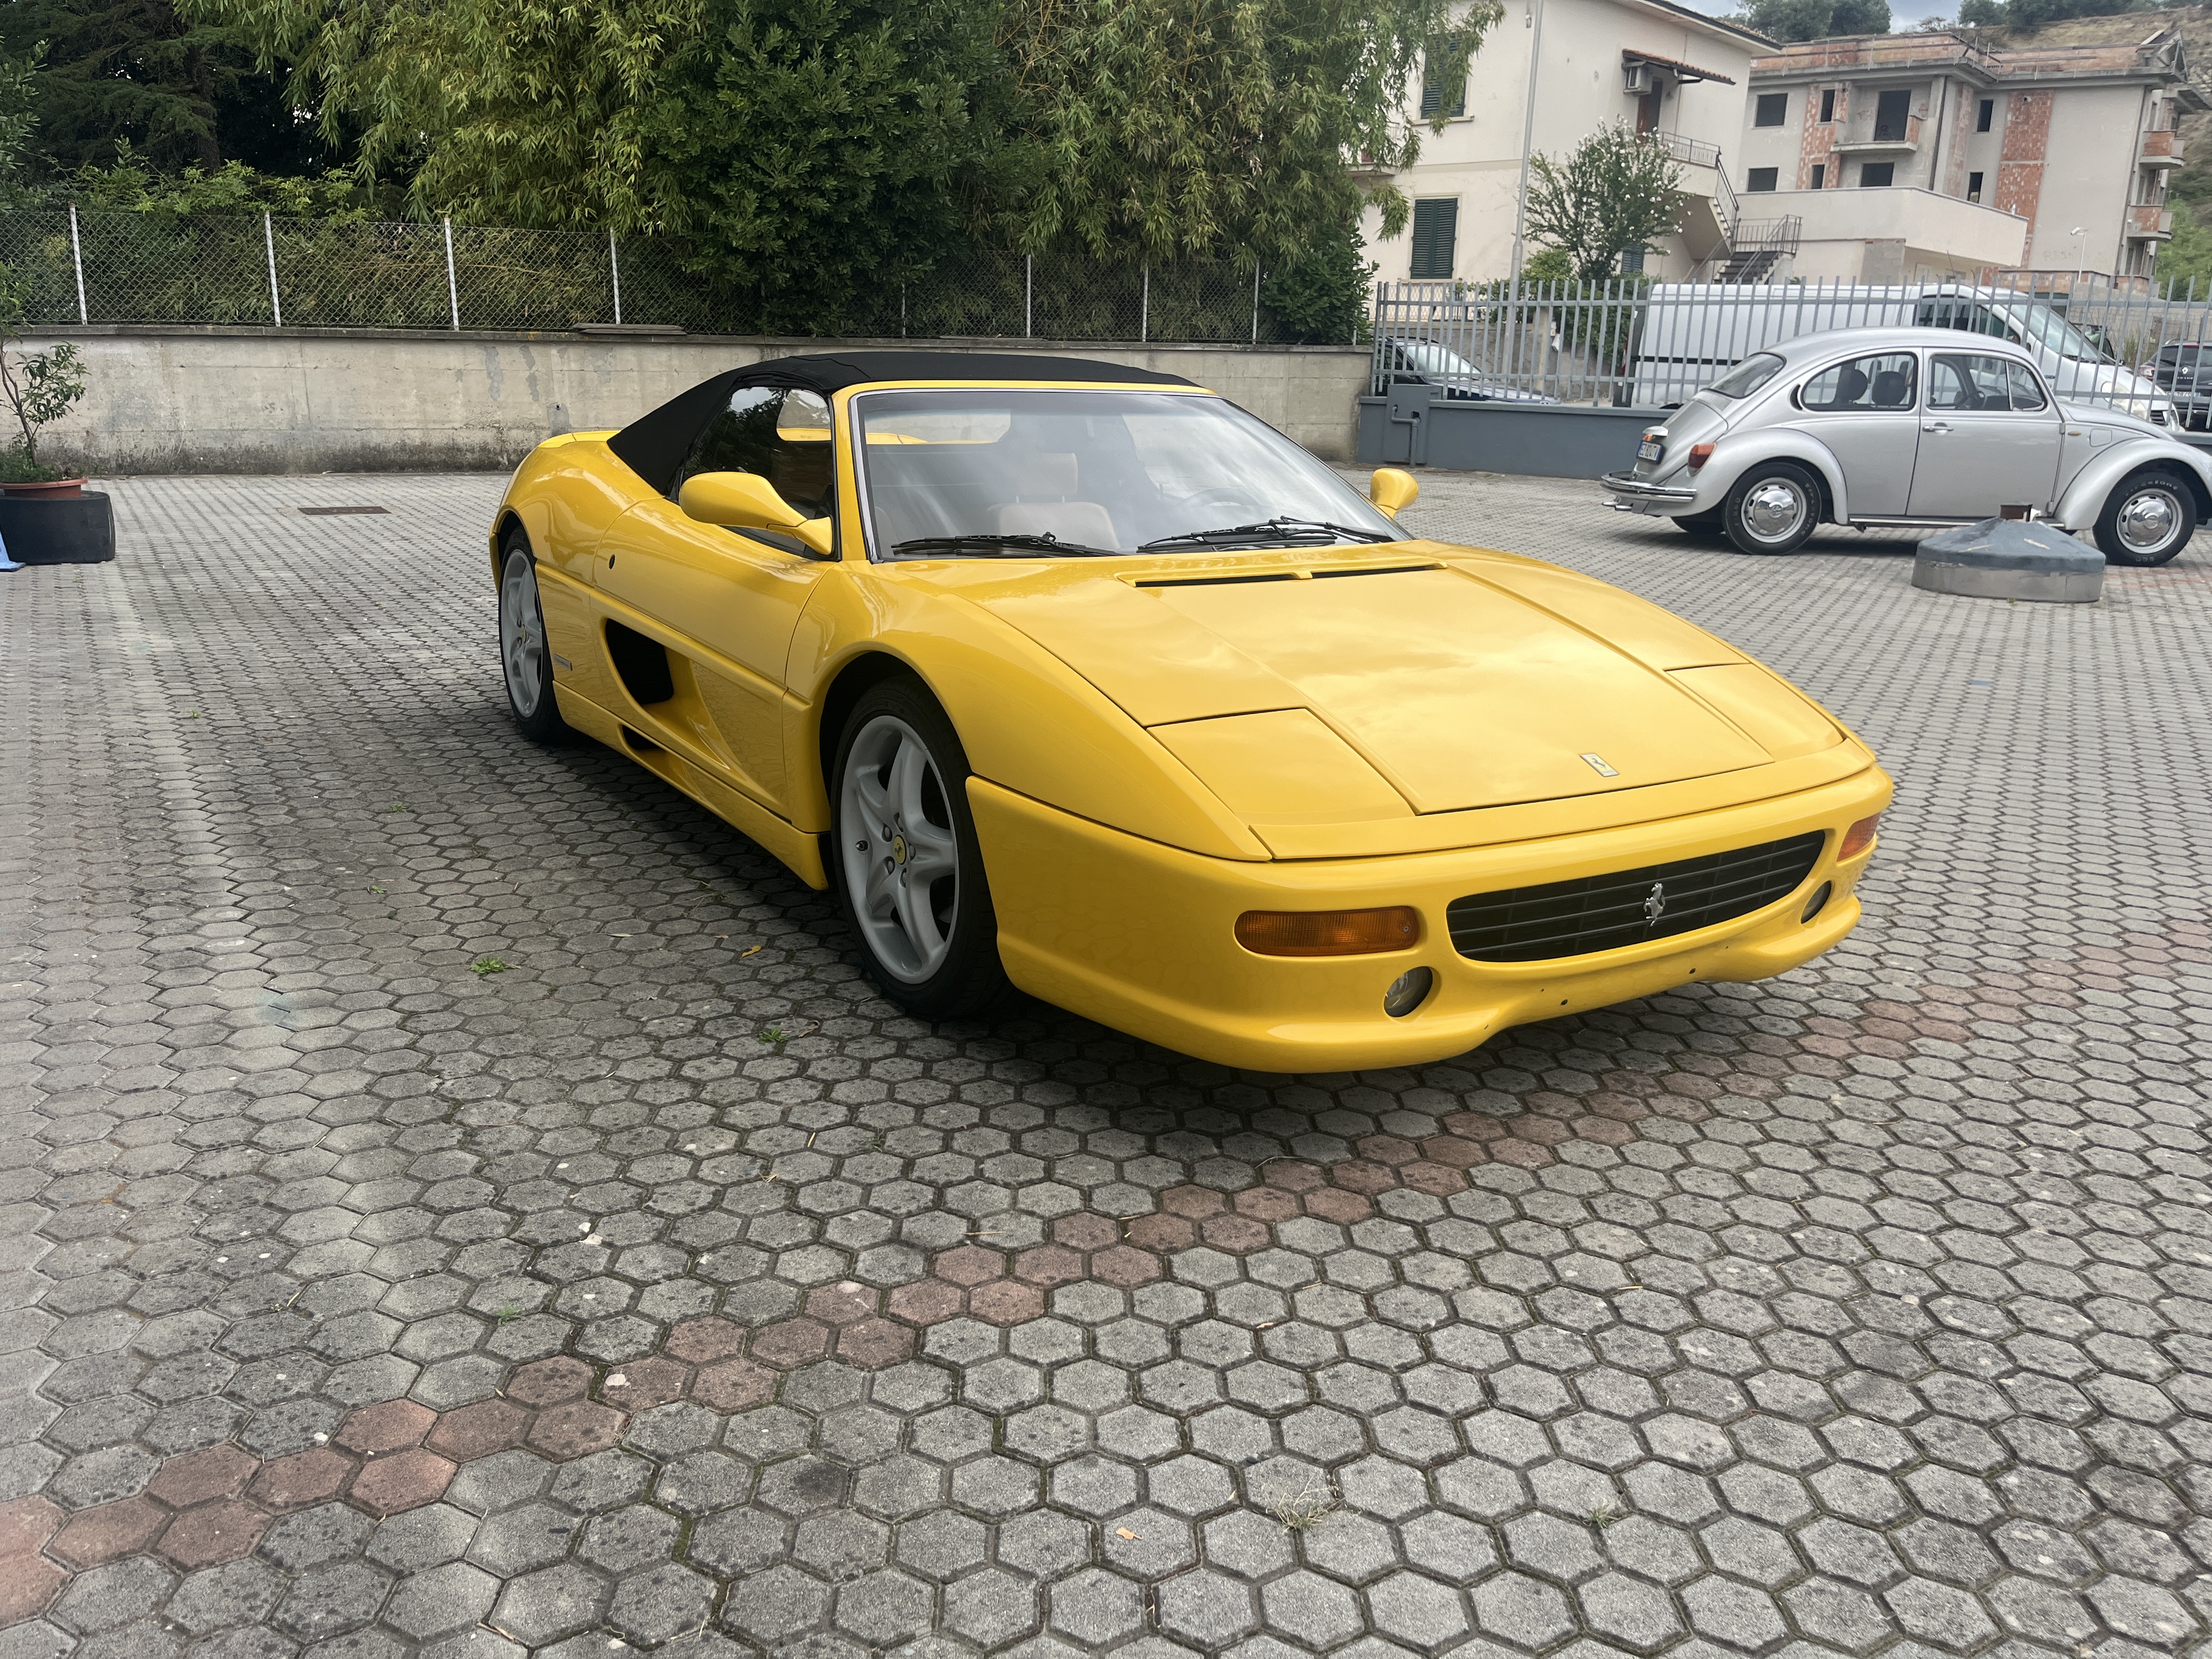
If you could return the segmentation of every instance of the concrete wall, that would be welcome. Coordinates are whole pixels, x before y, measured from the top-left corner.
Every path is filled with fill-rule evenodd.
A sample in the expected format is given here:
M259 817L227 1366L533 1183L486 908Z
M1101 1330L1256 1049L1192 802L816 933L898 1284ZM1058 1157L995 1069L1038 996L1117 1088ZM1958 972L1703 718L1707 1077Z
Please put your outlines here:
M1350 460L1355 446L1357 398L1368 389L1370 357L1366 347L1130 346L998 340L970 342L770 340L652 335L642 331L592 334L316 331L220 326L94 327L33 330L25 343L33 351L63 337L76 341L85 360L90 390L75 410L41 437L42 455L103 475L506 469L554 432L618 426L716 372L778 356L873 346L1058 353L1172 373L1221 392L1328 459Z

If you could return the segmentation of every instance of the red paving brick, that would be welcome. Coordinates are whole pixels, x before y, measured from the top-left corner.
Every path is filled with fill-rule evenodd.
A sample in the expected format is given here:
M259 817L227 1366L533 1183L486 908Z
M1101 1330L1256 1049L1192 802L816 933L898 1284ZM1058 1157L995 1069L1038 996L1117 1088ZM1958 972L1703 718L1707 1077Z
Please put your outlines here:
M259 1461L234 1444L223 1443L196 1452L167 1459L145 1488L148 1494L174 1509L185 1509L201 1503L238 1498L260 1468Z
M1094 1279L1127 1289L1161 1278L1163 1268L1157 1256L1124 1244L1096 1253L1091 1259L1091 1273Z
M663 1346L665 1352L679 1361L702 1366L740 1353L746 1334L745 1328L732 1321L717 1317L701 1317L684 1321L674 1327Z
M1284 1159L1270 1160L1260 1168L1263 1184L1287 1191L1303 1193L1312 1191L1324 1184L1325 1177L1319 1167L1310 1164Z
M1083 1212L1059 1218L1053 1224L1052 1236L1055 1242L1072 1249L1086 1251L1103 1249L1119 1241L1121 1231L1117 1223L1104 1218Z
M964 1245L939 1254L932 1262L933 1272L938 1277L959 1285L973 1286L1002 1276L1006 1261L1000 1253L972 1245Z
M35 1555L8 1565L7 1571L0 1573L0 1628L33 1620L44 1612L65 1583L67 1575L56 1565Z
M1358 1194L1334 1188L1321 1188L1305 1194L1304 1205L1309 1213L1322 1219L1346 1225L1369 1218L1373 1213L1372 1205L1367 1198Z
M1074 1249L1054 1245L1036 1248L1020 1253L1013 1261L1015 1276L1025 1281L1048 1288L1082 1279L1085 1266L1081 1254Z
M1171 1188L1163 1194L1160 1202L1162 1210L1170 1214L1196 1219L1218 1212L1224 1207L1226 1200L1222 1194L1211 1189L1186 1185Z
M610 1448L618 1442L626 1418L623 1413L608 1406L587 1401L574 1401L538 1411L526 1438L526 1443L560 1462L580 1457Z
M1198 1240L1197 1224L1188 1217L1166 1213L1155 1213L1137 1218L1128 1224L1128 1243L1142 1249L1173 1253L1190 1248Z
M691 1367L664 1358L650 1357L617 1367L603 1383L602 1395L606 1402L629 1413L641 1412L681 1398L694 1375Z
M915 1342L914 1331L884 1318L869 1318L845 1327L838 1331L836 1342L836 1357L847 1363L872 1370L902 1361L911 1355Z
M168 1513L143 1495L78 1511L61 1528L47 1547L48 1553L71 1567L82 1570L142 1553L153 1542L170 1519Z
M419 1507L441 1497L457 1469L453 1462L426 1449L412 1447L375 1458L363 1466L349 1489L347 1499L356 1506L380 1517Z
M1271 1237L1268 1228L1261 1222L1246 1216L1231 1214L1210 1217L1200 1225L1201 1237L1207 1244L1224 1251L1243 1253L1267 1248Z
M1238 1193L1233 1201L1233 1208L1239 1213L1270 1224L1286 1220L1300 1212L1294 1196L1280 1189L1262 1185Z
M893 1317L919 1325L934 1324L950 1317L964 1305L964 1297L961 1288L940 1279L928 1279L897 1287L888 1298L888 1311Z
M780 1369L790 1369L820 1358L828 1350L830 1329L819 1322L805 1318L795 1318L767 1326L756 1334L750 1349L753 1359Z
M532 1420L532 1412L510 1399L491 1398L441 1413L423 1443L431 1449L458 1462L465 1462L520 1446L525 1442Z
M201 1504L179 1515L161 1534L155 1552L180 1569L188 1571L241 1559L253 1550L271 1517L256 1506L232 1499Z
M428 1407L402 1399L362 1407L350 1414L334 1438L338 1445L364 1455L383 1454L420 1444L437 1418Z
M276 1513L310 1506L337 1498L353 1473L356 1461L327 1447L318 1447L264 1464L248 1486L248 1495L258 1504Z
M691 1399L715 1412L735 1413L772 1399L776 1384L776 1374L748 1360L733 1358L707 1366L699 1372L692 1386ZM862 1327L848 1327L843 1335L849 1337Z
M0 1504L0 1565L37 1553L45 1542L55 1534L65 1518L64 1512L47 1498L33 1496Z
M591 1367L573 1358L562 1357L538 1361L521 1367L502 1392L505 1396L532 1407L547 1407L581 1399L588 1391L594 1376Z
M1033 1285L1002 1280L978 1287L969 1294L969 1312L976 1318L1003 1326L1022 1323L1042 1316L1044 1306L1043 1291Z

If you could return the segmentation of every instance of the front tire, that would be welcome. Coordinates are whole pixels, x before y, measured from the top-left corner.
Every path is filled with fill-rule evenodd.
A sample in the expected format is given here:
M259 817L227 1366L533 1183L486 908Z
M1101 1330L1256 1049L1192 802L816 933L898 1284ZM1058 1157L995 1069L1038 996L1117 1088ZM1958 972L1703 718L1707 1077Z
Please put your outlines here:
M939 706L916 682L902 678L884 681L863 693L845 723L831 775L834 811L830 870L842 910L859 944L869 975L890 1000L919 1018L938 1022L983 1013L1006 1000L1012 990L998 953L996 921L965 787L970 771L957 734Z
M518 730L530 741L550 746L563 744L573 733L560 714L553 684L553 669L532 556L526 534L517 526L503 539L498 621L502 669L509 704Z
M2186 547L2195 532L2198 520L2193 490L2181 478L2164 471L2146 471L2130 475L2113 490L2094 526L2094 539L2112 563L2133 567L2153 567L2166 564Z
M1822 497L1818 481L1808 469L1789 462L1772 462L1753 466L1731 488L1722 510L1722 531L1732 544L1746 554L1783 555L1796 551L1810 537L1819 523Z

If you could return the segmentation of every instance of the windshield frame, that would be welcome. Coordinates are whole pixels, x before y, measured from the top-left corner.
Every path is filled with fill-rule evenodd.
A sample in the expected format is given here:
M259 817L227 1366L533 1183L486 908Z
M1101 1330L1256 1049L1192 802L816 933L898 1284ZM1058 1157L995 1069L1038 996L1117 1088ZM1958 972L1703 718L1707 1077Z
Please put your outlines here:
M878 396L922 392L1034 394L1098 394L1193 398L1218 403L1261 426L1332 475L1354 501L1366 508L1393 532L1388 541L1333 542L1339 552L1417 539L1385 514L1325 461L1232 399L1204 387L1114 382L1054 384L980 380L864 387L846 395L844 421L836 435L851 454L854 500L864 559L870 564L895 565L964 557L950 552L904 556L880 546L871 500L866 435L862 419L864 400ZM1322 547L1287 540L1278 545L1215 545L1194 543L1187 547L1055 554L1038 550L1024 556L1032 559L1119 557L1127 559L1187 558L1192 553L1237 554L1292 550L1321 551Z
M1771 386L1788 369L1787 359L1770 348L1761 348L1730 366L1728 372L1701 389L1737 403L1754 397ZM1757 383L1740 391L1730 391L1721 384L1763 358L1773 365Z

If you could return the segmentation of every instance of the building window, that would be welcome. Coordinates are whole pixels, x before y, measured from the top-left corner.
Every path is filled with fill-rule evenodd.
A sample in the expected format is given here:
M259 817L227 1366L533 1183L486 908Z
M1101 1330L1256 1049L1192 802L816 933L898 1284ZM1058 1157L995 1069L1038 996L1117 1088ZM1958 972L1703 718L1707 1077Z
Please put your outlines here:
M1909 113L1911 94L1908 89L1882 91L1879 95L1874 136L1875 142L1904 142L1907 138Z
M1826 167L1825 163L1813 164L1810 171L1809 189L1818 191L1825 187Z
M1453 118L1463 117L1466 112L1466 72L1464 69L1456 86L1449 86L1431 79L1425 71L1425 60L1419 110L1422 118L1430 118L1442 113ZM1454 38L1436 42L1430 49L1426 58L1441 58L1459 49L1460 43ZM1449 93L1450 107L1444 108Z
M1979 132L1990 132L1992 129L1994 109L1994 99L1985 99L1978 100L1976 131Z
M1968 174L1966 198L1969 203L1980 203L1983 192L1984 175L1982 172L1972 172Z
M1860 177L1861 188L1887 187L1893 184L1894 162L1881 161L1862 163Z
M1779 127L1784 125L1787 111L1788 94L1784 93L1759 94L1756 100L1753 125L1757 127Z
M1773 191L1777 190L1778 169L1773 167L1748 168L1746 177L1746 191L1752 193Z
M1821 90L1819 120L1822 124L1832 124L1835 118L1836 92L1832 88Z
M1458 198L1417 199L1414 204L1409 276L1417 280L1443 280L1452 276Z

